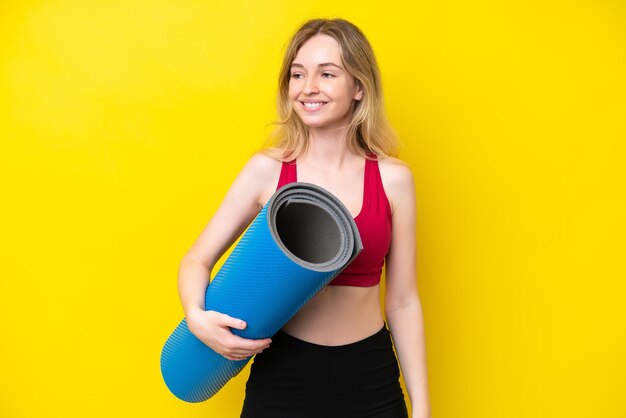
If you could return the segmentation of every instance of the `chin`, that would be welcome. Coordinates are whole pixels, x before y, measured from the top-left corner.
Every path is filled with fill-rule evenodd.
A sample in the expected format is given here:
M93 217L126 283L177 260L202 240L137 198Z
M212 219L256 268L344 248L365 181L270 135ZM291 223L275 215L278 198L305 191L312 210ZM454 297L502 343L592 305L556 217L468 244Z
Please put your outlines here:
M328 125L328 122L326 121L310 121L310 122L305 119L302 119L303 123L307 126L312 128L316 128L323 127Z

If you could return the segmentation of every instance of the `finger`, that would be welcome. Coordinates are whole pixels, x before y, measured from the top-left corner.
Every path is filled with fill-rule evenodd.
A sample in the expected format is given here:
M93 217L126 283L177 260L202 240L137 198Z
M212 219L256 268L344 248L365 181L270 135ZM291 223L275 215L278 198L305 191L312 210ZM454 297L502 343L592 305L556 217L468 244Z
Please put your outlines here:
M225 355L223 356L229 359L229 360L238 361L244 360L252 356L250 355L246 355L228 354L230 355Z
M262 347L258 349L250 349L239 347L235 347L231 349L227 352L231 355L244 356L251 356L256 354L262 351L266 348Z
M268 347L271 342L271 339L263 339L257 340L240 337L236 335L233 335L232 345L230 346L240 349L245 349L250 351L254 351Z
M222 325L237 329L244 329L247 327L247 323L245 321L235 318L232 317L226 314L221 314L221 317L220 317Z
M257 340L244 338L239 336L235 334L230 334L224 341L223 346L229 350L229 352L247 352L245 353L254 352L267 348L270 344L263 340Z
M260 353L264 351L265 349L266 348L261 348L257 350L242 350L244 349L231 350L228 354L235 356L244 357L250 357Z
M239 357L241 359L251 357L261 353L267 348L263 347L255 350L243 349L232 349L229 353L230 355Z
M245 339L235 335L231 335L224 347L229 355L242 356L248 357L256 354L260 352L269 347L269 345L265 344L258 344L256 340Z

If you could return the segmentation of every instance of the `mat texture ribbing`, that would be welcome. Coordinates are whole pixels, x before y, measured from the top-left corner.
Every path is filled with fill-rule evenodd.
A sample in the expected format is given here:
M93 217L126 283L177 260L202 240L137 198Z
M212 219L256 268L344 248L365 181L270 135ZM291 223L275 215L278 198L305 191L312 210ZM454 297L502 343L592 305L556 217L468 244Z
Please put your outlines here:
M309 183L293 182L278 189L255 218L207 288L205 296L205 310L213 310L246 321L247 326L245 330L232 329L233 333L245 338L258 339L271 337L313 296L325 286L362 251L362 243L354 219L342 203L327 190ZM239 361L230 360L215 352L190 332L184 318L167 340L162 350L160 364L163 378L170 391L180 399L189 402L201 402L213 396L233 377L241 371L252 357Z

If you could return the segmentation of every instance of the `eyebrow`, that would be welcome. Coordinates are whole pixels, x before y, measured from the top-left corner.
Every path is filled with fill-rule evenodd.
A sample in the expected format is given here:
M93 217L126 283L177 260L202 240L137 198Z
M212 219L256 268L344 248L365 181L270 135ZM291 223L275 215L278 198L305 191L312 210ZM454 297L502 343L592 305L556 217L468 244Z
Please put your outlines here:
M340 66L334 63L330 62L325 62L327 63L322 63L318 64L318 68L321 67L329 66L333 66L342 70L344 69ZM297 63L293 63L292 62L291 67L299 67L303 68L305 67L301 64Z

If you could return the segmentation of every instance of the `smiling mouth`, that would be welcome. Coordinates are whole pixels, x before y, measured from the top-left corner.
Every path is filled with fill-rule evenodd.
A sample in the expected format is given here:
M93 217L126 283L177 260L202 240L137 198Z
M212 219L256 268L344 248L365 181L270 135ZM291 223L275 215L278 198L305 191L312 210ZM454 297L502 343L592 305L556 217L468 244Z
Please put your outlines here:
M303 107L306 110L310 112L318 110L325 106L328 102L321 102L311 103L299 102Z

